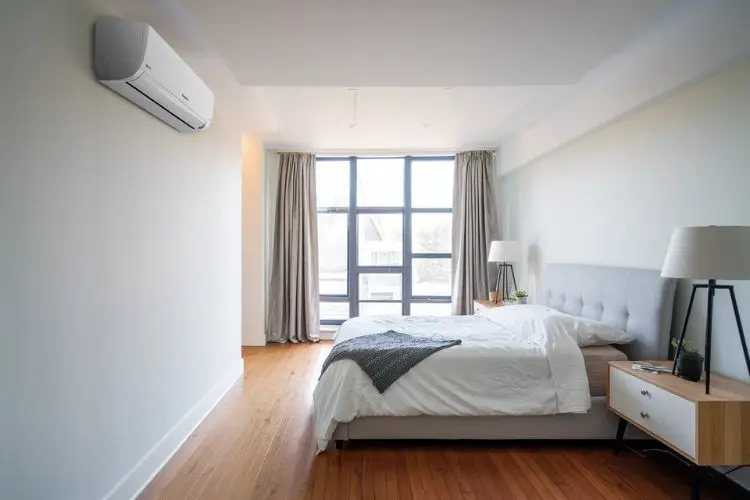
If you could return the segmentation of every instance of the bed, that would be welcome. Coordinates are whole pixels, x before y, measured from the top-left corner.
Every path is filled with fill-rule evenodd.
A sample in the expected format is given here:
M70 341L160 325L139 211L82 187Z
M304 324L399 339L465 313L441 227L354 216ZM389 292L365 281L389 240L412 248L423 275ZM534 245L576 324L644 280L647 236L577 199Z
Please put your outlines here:
M633 341L616 349L612 347L579 348L585 365L590 409L584 413L575 411L583 397L573 398L569 411L550 414L519 414L523 410L514 409L513 414L470 415L414 414L394 416L357 416L336 421L329 438L339 446L344 441L362 439L469 439L495 440L518 439L612 439L616 432L617 419L606 410L606 364L610 359L622 359L624 354L630 359L666 359L667 355L675 289L675 281L661 278L658 271L573 264L549 264L543 273L537 301L541 304L576 317L593 319L628 333L633 337ZM545 413L544 408L536 408L533 413ZM328 440L319 440L319 446L328 444ZM316 400L316 419L320 409Z

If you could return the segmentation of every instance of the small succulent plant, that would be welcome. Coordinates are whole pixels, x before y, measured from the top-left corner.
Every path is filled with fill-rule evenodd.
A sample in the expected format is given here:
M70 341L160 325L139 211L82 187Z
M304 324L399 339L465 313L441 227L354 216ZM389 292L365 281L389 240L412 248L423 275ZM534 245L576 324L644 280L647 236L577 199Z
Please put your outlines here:
M520 289L522 290L517 290L515 293L515 297L517 298L521 298L528 297L528 293L524 290Z
M693 343L686 339L683 341L681 355L692 356L700 356L699 350L697 348ZM675 349L675 354L677 349L680 341L676 338L671 338L671 346Z

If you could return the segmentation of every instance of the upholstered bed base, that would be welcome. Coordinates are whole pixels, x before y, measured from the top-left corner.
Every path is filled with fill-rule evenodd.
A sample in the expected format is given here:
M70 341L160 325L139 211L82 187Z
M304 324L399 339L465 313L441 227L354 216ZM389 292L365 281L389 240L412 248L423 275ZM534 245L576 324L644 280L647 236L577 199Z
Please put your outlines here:
M332 439L336 441L361 440L414 439L453 440L565 440L569 439L586 440L614 439L616 434L618 419L606 409L606 397L592 398L592 409L586 414L568 414L533 416L446 417L438 416L390 417L364 417L358 418L349 423L338 424ZM639 439L646 436L634 429L625 437Z
M594 319L633 334L636 340L623 348L630 360L654 360L667 358L675 288L675 281L661 278L659 271L574 264L550 264L545 269L537 299L540 303L572 315ZM606 409L606 397L592 397L592 409L586 414L569 414L530 416L451 417L433 416L395 417L361 417L337 426L332 439L338 442L357 439L439 439L446 440L469 439L494 440L529 439L615 439L618 419ZM644 438L643 434L635 430L626 437Z

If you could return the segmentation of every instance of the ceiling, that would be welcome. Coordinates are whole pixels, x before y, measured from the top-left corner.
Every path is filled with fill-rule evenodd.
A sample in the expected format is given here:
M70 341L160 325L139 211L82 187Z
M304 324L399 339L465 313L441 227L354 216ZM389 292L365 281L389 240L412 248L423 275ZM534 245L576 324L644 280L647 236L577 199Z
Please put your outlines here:
M583 77L651 30L687 0L214 0L103 0L123 16L148 22L185 58L216 93L217 106L233 114L246 131L260 137L268 148L325 151L387 150L404 152L447 151L471 147L493 147L537 121L548 110L553 110Z
M267 86L502 86L571 84L674 6L675 0L285 0L183 0L187 10L199 24L241 84Z
M483 147L495 145L499 138L507 134L507 125L514 120L513 116L547 90L537 86L508 87L500 91L494 87L437 87L364 87L348 90L331 87L266 87L255 90L256 99L270 107L268 114L274 121L263 135L268 144L296 148L309 144L325 150L373 150L416 149L427 151L465 147Z

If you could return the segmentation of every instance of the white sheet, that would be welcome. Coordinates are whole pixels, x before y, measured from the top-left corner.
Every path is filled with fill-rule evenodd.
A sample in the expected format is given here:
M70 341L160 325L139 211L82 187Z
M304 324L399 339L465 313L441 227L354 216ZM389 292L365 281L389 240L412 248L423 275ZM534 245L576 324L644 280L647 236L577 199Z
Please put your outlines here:
M492 319L481 316L441 317L413 317L385 316L352 319L343 324L336 337L336 343L359 336L392 330L424 337L441 338L460 338L463 344L440 351L424 360L399 379L383 394L378 393L367 376L354 361L344 360L332 364L319 380L314 393L315 431L319 450L325 450L338 422L351 422L355 417L434 415L448 416L525 415L564 413L585 413L591 406L588 382L582 354L574 338L554 319L555 311L535 306L505 306L506 314L494 315Z

